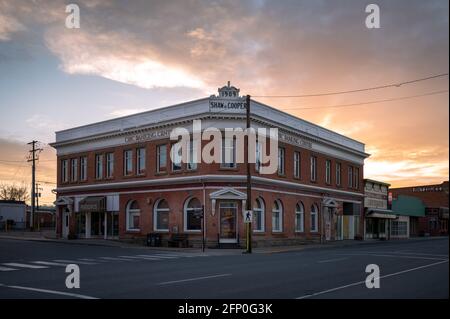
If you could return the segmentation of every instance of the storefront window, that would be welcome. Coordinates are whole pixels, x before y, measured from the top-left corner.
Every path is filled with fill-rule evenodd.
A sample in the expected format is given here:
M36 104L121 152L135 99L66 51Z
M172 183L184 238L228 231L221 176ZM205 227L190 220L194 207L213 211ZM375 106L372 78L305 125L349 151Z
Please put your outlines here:
M303 232L304 230L304 207L302 203L301 202L296 205L295 222L295 231L298 232Z
M169 207L166 200L162 199L160 199L155 203L154 210L154 230L159 231L168 231L169 229Z
M184 214L184 219L185 231L200 231L201 229L201 223L202 219L198 217L201 212L202 206L200 202L197 198L191 198L189 199L188 199L185 205Z
M281 202L278 200L277 199L274 203L274 204L272 212L272 231L275 232L282 232L282 218L283 210Z
M257 232L264 232L264 217L265 209L263 200L261 198L257 198L256 201L256 205L253 210L254 212L254 231Z
M126 213L126 222L127 230L130 231L139 231L140 229L140 210L137 201L130 201L127 206Z
M318 230L318 210L316 205L312 205L311 207L310 230L312 232L317 232Z

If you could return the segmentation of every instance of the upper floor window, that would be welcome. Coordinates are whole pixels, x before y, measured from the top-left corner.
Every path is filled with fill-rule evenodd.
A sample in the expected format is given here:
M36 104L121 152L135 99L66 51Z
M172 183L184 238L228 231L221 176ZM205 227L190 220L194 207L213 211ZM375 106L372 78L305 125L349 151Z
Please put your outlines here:
M157 145L157 172L161 172L166 171L167 159L167 144Z
M85 181L87 178L87 157L85 156L80 158L80 179L81 181Z
M355 181L354 179L354 185L355 189L359 189L359 168L355 167L354 177Z
M146 149L144 148L138 148L137 151L137 174L141 174L145 172L146 164Z
M78 159L74 158L76 159L71 159L71 181L75 182L76 180L77 182L78 174Z
M109 178L113 177L114 167L114 153L107 153L106 156L106 177Z
M235 168L236 166L236 141L233 136L233 138L223 138L222 140L221 155L221 162L220 167L225 168Z
M182 168L182 161L181 146L181 142L177 142L177 143L171 145L171 155L172 167L172 171L180 171Z
M127 150L125 151L124 152L124 175L131 175L133 172L133 154L132 150Z
M341 185L341 163L336 163L336 185L339 186Z
M348 187L351 188L353 187L353 168L354 167L350 166L348 168Z
M301 176L301 165L300 152L296 151L295 153L294 151L294 177L296 178L300 178Z
M316 181L317 179L317 157L313 156L311 156L310 161L310 171L311 181Z
M96 164L95 175L96 179L102 179L103 177L103 154L97 154L95 157Z
M326 166L325 170L326 174L325 179L327 184L331 184L331 162L330 160L326 160Z
M64 182L68 182L68 161L69 160L65 159L61 161L61 181Z
M189 170L193 170L197 169L197 164L199 161L197 154L198 150L198 141L191 138L189 145L189 157L187 165L187 169Z
M278 174L281 175L285 175L285 149L281 147L279 147L278 150Z

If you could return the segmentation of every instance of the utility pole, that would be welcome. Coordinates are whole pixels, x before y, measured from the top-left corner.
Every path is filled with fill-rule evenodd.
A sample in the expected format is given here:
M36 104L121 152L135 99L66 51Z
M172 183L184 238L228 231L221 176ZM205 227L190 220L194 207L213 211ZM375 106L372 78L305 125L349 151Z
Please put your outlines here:
M41 192L43 189L43 188L38 186L40 185L37 181L36 184L36 212L39 212L39 199L41 196ZM40 220L38 219L38 232L40 229ZM39 218L39 214L37 214L37 219L38 217Z
M31 145L32 145L32 149L29 151L31 155L31 158L27 160L29 161L27 162L32 162L32 181L31 198L31 202L30 223L30 229L33 230L34 223L33 222L33 218L35 211L35 203L36 191L35 187L36 187L35 175L36 165L37 155L36 153L40 152L44 149L38 148L36 148L36 143L37 145L38 141L34 140L33 141L26 144Z
M246 210L248 211L252 210L251 186L251 175L250 171L249 152L249 144L250 140L248 135L250 132L251 121L250 118L250 95L246 95L246 121L247 133L245 137L246 139L246 156L245 156L247 175L247 193ZM246 253L252 253L252 223L246 223L247 237L247 246Z

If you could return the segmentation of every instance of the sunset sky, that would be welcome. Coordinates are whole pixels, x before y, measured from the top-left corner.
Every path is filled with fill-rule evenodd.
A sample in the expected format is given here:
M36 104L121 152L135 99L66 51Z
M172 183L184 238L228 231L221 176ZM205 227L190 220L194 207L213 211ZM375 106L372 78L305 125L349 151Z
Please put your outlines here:
M109 1L97 0L73 2L80 6L81 29L69 29L65 27L67 1L0 1L0 182L31 183L31 169L26 160L29 147L26 143L34 139L39 140L43 148L38 165L37 180L45 182L42 202L47 204L55 201L51 191L56 181L56 159L54 150L47 144L53 141L55 131L212 95L229 80L245 95L298 95L353 90L407 81L448 72L449 37L448 0L413 1L409 0L381 0L275 1L256 0L248 1ZM365 163L365 177L384 181L399 186L439 183L449 178L449 84L447 76L398 87L347 94L297 98L253 98L262 102L365 143L370 157ZM367 29L365 8L370 2L380 6L381 29ZM362 102L412 97L407 99L367 104ZM432 92L438 94L415 97ZM330 107L349 104L359 105Z

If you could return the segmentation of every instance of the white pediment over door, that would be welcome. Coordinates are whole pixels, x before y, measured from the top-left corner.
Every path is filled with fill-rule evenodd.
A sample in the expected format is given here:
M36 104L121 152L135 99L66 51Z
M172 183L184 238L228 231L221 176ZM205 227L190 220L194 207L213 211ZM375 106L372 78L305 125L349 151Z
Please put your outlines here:
M210 194L210 198L213 199L225 199L230 200L228 199L244 200L247 198L246 193L241 192L233 188L228 187L214 192Z

